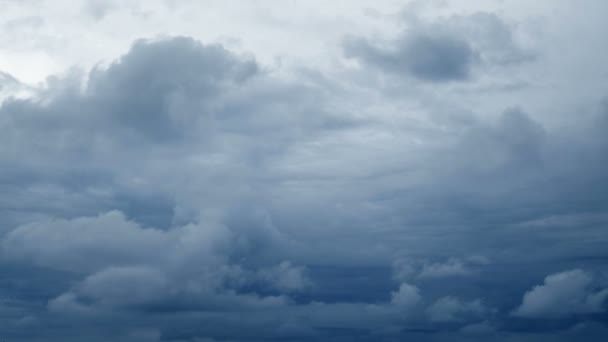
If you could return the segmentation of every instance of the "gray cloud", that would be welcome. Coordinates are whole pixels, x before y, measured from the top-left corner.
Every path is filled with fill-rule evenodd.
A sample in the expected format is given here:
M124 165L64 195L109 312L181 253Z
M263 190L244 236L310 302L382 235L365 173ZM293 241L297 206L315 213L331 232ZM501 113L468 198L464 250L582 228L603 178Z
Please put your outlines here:
M400 78L410 75L419 80L432 82L465 81L471 79L478 68L482 66L504 66L534 60L534 54L519 46L515 41L512 29L498 15L482 12L466 16L455 16L428 22L416 17L406 17L407 26L397 38L385 42L373 41L363 38L351 38L345 41L344 48L346 56L357 59L363 63L377 68L393 76Z
M266 341L278 340L371 341L396 340L438 341L518 340L601 340L605 294L606 196L606 107L595 91L581 95L591 85L566 83L579 90L558 96L539 82L510 90L490 84L496 78L512 84L523 74L552 84L534 59L547 57L522 45L519 27L492 13L475 13L406 21L407 28L386 41L352 37L345 48L359 63L359 68L338 64L333 71L270 66L218 44L204 44L187 37L138 40L122 57L89 70L74 70L52 77L22 97L1 89L0 134L0 272L0 316L8 323L0 329L2 339L31 341L44 340L187 341L207 340ZM551 74L567 74L565 69L553 70L552 59L544 59ZM548 273L544 285L529 289ZM590 271L558 272L581 267ZM6 75L6 84L20 83Z
M401 281L414 279L423 280L457 277L464 277L473 276L479 271L480 267L486 266L490 263L487 257L480 256L473 256L462 259L452 257L444 261L438 261L422 260L414 258L404 258L398 259L393 262L393 277L397 280Z
M292 293L303 289L310 284L301 267L293 266L287 262L253 273L231 264L226 253L230 251L230 244L236 244L230 231L223 227L189 225L168 231L142 228L135 223L127 221L121 213L113 212L92 218L80 218L68 221L43 222L19 227L10 233L3 242L3 251L8 258L31 260L35 264L61 270L84 273L86 277L73 289L49 301L49 308L56 312L94 313L100 310L127 308L157 308L169 307L173 310L191 310L208 307L219 310L229 310L237 304L242 310L246 307L285 305L289 302L286 297L276 296L260 298L255 294L239 293L244 285L260 283L271 288Z
M153 263L157 261L158 250L166 250L171 238L166 233L152 229L146 230L139 227L136 223L127 221L120 212L111 212L92 218L80 218L68 221L64 220L44 221L21 226L10 232L3 241L3 252L8 257L29 260L33 263L62 270L77 272L88 272L97 270L107 265Z
M266 283L274 287L280 291L290 292L303 290L313 285L310 279L307 277L305 268L300 266L293 266L289 261L284 261L276 266L266 269L259 270L259 277Z
M347 56L361 59L364 63L368 63L376 66L383 70L399 75L410 74L419 79L437 82L456 80L467 80L470 76L471 70L476 61L476 55L467 42L454 37L423 33L417 33L409 35L402 41L396 51L383 51L376 48L368 42L358 39L347 41L345 48Z
M391 303L400 307L408 308L412 308L418 305L421 300L421 297L419 293L419 289L412 285L406 283L402 283L397 291L392 293L391 299Z
M449 296L440 298L427 308L426 312L430 319L430 320L438 322L444 322L465 320L477 317L483 317L489 311L480 300L467 301L463 301L457 298Z
M189 127L196 126L205 116L205 108L211 107L213 99L230 87L245 81L257 73L257 65L252 61L240 61L220 46L205 46L189 38L179 38L151 44L142 41L135 43L130 52L116 63L103 70L93 70L90 75L84 99L91 103L90 107L100 111L105 119L123 129L131 129L134 133L155 139L166 139L187 133Z
M116 5L113 1L86 0L83 11L88 14L97 20L103 19Z

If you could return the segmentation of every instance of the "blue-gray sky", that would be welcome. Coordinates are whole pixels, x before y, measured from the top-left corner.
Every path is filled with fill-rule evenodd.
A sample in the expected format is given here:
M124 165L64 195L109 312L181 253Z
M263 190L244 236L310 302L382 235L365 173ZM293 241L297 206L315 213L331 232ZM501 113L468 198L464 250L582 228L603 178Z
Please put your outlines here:
M0 341L180 341L605 341L608 335L608 71L606 43L608 3L599 0L511 1L207 1L0 0Z

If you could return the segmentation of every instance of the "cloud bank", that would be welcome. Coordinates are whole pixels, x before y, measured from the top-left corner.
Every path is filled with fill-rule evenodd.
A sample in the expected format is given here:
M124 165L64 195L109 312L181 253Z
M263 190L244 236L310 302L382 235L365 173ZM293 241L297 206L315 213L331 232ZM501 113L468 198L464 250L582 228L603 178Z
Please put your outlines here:
M370 22L378 31L332 29L316 37L335 36L324 52L329 63L284 58L290 62L270 64L260 51L244 51L226 40L202 39L189 33L135 36L111 60L68 69L37 84L27 84L7 71L0 75L0 269L0 338L10 341L447 341L602 341L606 333L608 289L606 268L608 163L608 108L601 62L587 74L582 65L593 59L583 48L556 54L555 46L583 44L583 17L599 28L605 22L561 2L554 13L540 17L522 16L516 4L504 11L454 3L450 5L413 3L403 8L368 8L351 22ZM77 11L101 29L125 18L152 22L159 15L196 18L195 3L166 1L160 4L84 1ZM51 16L41 21L33 19L2 24L32 37L46 34ZM260 13L259 31L276 24L291 32L317 32L310 22L287 23ZM306 37L290 56L305 55ZM551 35L555 25L571 31ZM340 11L338 2L325 9ZM602 8L592 0L584 6ZM218 4L217 11L233 11Z

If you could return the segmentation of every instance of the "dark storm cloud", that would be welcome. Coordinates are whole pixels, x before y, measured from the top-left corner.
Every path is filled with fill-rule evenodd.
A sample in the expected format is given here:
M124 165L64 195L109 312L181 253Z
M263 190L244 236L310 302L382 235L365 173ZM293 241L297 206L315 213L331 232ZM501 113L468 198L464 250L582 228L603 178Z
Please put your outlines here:
M606 209L606 105L595 106L573 126L548 126L527 108L507 106L497 113L437 114L432 107L417 120L384 117L383 106L356 108L359 94L337 83L283 77L261 67L252 57L237 55L218 45L206 45L187 37L137 41L126 54L108 66L52 78L29 99L7 98L0 108L0 148L2 221L0 270L12 280L0 282L0 315L10 323L0 332L14 340L51 340L181 341L222 340L253 341L283 340L366 341L413 339L423 341L518 341L559 338L570 342L581 336L599 339L606 319L604 269ZM514 66L530 59L515 43L508 26L495 15L479 14L413 27L385 48L357 38L347 48L371 72L406 74L427 82L471 80L483 68Z
M52 79L37 99L8 99L2 107L2 124L12 132L4 137L3 162L14 171L3 176L5 187L14 193L11 205L23 211L22 217L7 221L18 225L3 238L3 258L9 263L36 265L59 272L78 274L79 280L44 299L47 310L54 315L83 315L94 320L110 312L138 311L145 322L146 312L241 312L249 309L266 311L290 305L293 301L282 293L296 294L314 285L303 267L283 259L277 246L288 243L283 233L278 232L264 212L240 204L256 187L258 164L309 134L306 129L318 128L315 134L335 126L326 122L334 119L322 116L322 93L306 86L275 80L266 75L259 76L255 62L235 56L219 46L205 46L189 38L176 38L154 42L137 42L129 53L108 68L92 70L83 91L77 75L63 79ZM142 226L116 211L93 215L107 205L123 209L140 222L153 213L142 213L124 202L124 198L144 198L144 210L158 210L145 200L150 194L147 189L154 189L155 196L168 197L177 190L176 203L168 215L176 215L163 230ZM201 180L201 192L189 193L188 188ZM255 76L258 83L248 88ZM167 167L153 167L149 162ZM40 310L31 315L45 315Z

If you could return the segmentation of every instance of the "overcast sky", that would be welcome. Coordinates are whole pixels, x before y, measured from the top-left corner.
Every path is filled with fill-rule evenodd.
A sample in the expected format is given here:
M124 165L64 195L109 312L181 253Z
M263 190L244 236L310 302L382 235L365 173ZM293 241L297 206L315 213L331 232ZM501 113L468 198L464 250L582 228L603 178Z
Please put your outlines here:
M608 335L608 133L608 2L601 0L436 0L430 1L280 0L0 0L0 341L60 341L189 342L232 341L569 341L605 341Z

